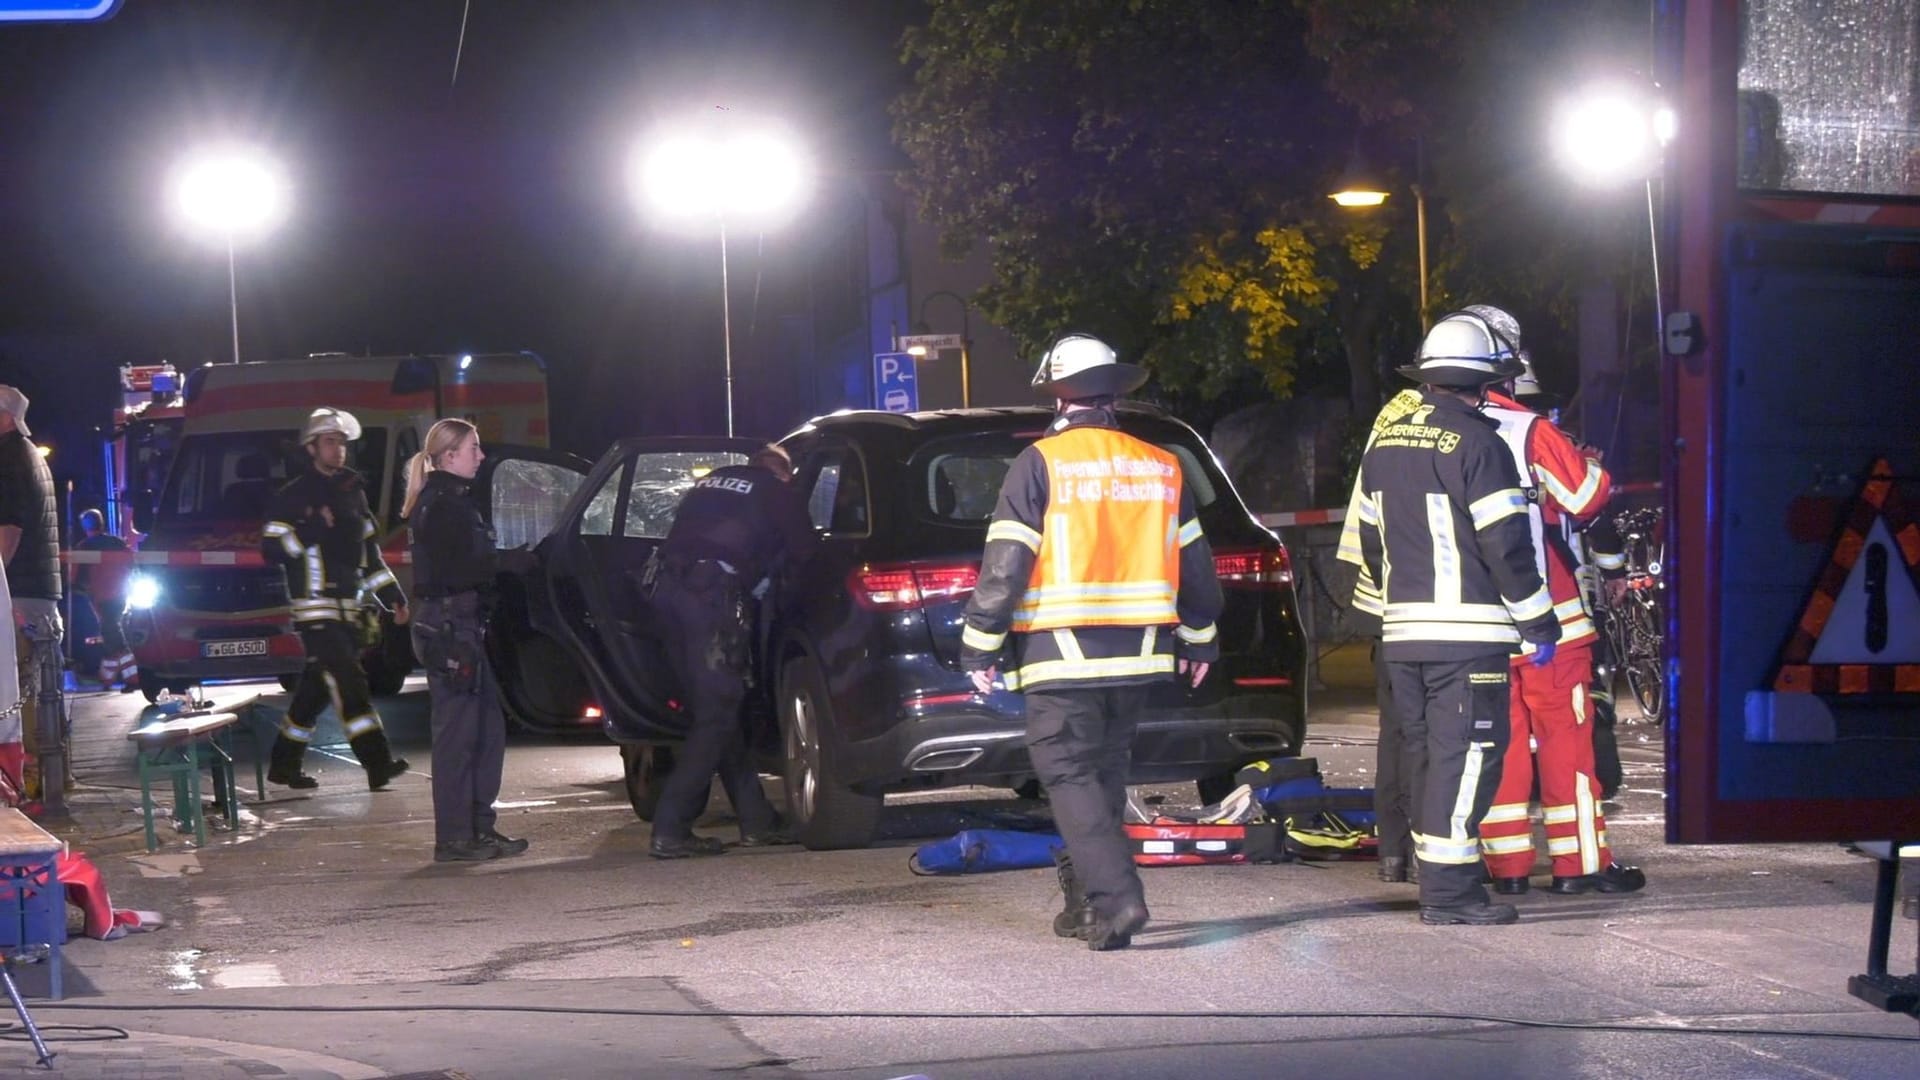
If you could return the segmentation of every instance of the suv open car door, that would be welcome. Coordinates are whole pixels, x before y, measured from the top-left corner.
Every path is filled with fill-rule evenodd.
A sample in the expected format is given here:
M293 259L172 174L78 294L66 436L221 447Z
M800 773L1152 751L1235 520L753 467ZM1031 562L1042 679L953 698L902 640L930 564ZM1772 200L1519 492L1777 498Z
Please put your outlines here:
M542 730L562 730L592 723L584 716L589 698L578 678L554 666L563 656L557 647L527 632L526 621L529 592L545 587L538 572L518 574L503 573L488 638L488 649L508 715L522 726ZM564 452L542 448L495 444L484 447L487 455L475 477L472 494L493 529L497 550L538 549L565 518L565 511L592 466L585 459ZM528 671L543 673L537 678L524 678Z
M503 695L524 724L549 730L579 726L597 711L607 735L620 742L679 739L687 726L663 643L670 630L654 618L640 584L649 559L666 535L682 495L695 480L716 468L741 463L764 443L747 439L708 437L652 437L620 440L602 456L572 495L557 525L537 549L539 567L526 578L523 640L533 647L518 657L514 679L502 679Z

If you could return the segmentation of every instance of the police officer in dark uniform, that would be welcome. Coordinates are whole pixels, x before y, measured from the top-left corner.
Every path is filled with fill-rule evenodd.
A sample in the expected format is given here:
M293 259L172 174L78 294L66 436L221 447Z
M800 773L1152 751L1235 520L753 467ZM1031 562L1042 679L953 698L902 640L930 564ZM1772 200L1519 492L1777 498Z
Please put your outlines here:
M494 535L468 491L484 457L476 427L464 420L449 418L436 422L407 468L407 496L402 511L409 524L416 605L411 624L413 646L426 671L431 700L432 776L437 862L485 860L524 853L529 841L505 836L497 830L494 803L501 785L505 750L505 722L484 641L497 572L530 569L530 551L497 552Z
M267 564L281 567L286 574L292 614L306 652L306 664L270 754L269 781L298 789L315 788L319 782L300 769L319 714L331 702L366 773L370 790L381 790L409 767L407 761L394 757L359 661L360 643L353 628L361 617L361 594L372 593L392 614L395 625L405 625L409 615L406 598L383 559L362 476L346 466L348 444L361 436L360 423L344 410L323 407L313 411L301 436L312 465L273 495L260 545Z
M1377 432L1363 458L1358 485L1361 550L1366 578L1378 585L1391 702L1400 722L1420 892L1420 918L1426 924L1498 925L1518 921L1513 905L1492 903L1482 880L1481 824L1493 802L1510 733L1509 660L1523 638L1535 644L1534 664L1550 663L1561 628L1545 583L1536 568L1526 500L1512 456L1491 420L1477 412L1487 386L1518 373L1517 350L1484 317L1463 311L1440 320L1423 342L1418 363L1400 371L1421 385L1421 405Z
M691 827L705 805L717 770L739 819L743 846L787 842L783 820L766 798L745 741L742 707L751 674L751 638L757 622L753 605L780 576L804 564L818 544L805 504L791 486L792 466L784 450L770 445L755 453L746 465L719 467L696 481L679 503L671 527L658 552L649 601L670 627L666 640L692 723L658 801L649 854L662 859L721 854L726 846L717 839L692 835Z

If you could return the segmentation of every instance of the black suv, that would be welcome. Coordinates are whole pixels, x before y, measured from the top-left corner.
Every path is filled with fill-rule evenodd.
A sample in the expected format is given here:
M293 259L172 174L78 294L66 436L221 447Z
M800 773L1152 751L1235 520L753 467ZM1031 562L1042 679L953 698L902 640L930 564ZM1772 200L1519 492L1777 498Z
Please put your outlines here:
M1015 692L976 693L959 665L961 621L1002 477L1019 451L1042 435L1053 414L1037 407L905 414L849 410L816 419L783 439L824 543L793 589L790 620L761 627L749 726L766 770L783 774L796 833L808 848L860 847L873 840L885 792L967 785L1022 786L1033 778L1022 741L1023 701ZM622 747L629 795L638 815L648 820L686 723L660 641L671 629L655 625L638 585L643 566L668 529L679 496L696 476L744 458L756 444L740 439L636 438L618 442L581 478L578 465L548 452L498 452L482 475L502 547L538 540L539 569L507 582L490 638L507 710L525 728L557 730L599 724ZM1122 406L1122 427L1179 458L1228 598L1219 626L1223 657L1199 689L1170 681L1155 689L1132 754L1134 782L1200 781L1203 798L1223 795L1236 768L1252 760L1297 753L1305 734L1305 646L1286 549L1244 507L1206 445L1191 428L1155 408Z

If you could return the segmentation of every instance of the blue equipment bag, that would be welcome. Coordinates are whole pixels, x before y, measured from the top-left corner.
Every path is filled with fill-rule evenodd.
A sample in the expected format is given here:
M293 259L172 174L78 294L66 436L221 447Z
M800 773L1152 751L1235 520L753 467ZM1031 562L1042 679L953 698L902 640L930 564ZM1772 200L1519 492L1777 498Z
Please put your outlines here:
M950 839L931 842L920 847L909 860L909 868L917 875L961 874L1015 869L1049 867L1054 866L1054 852L1066 846L1058 833L984 829L971 829L960 832Z

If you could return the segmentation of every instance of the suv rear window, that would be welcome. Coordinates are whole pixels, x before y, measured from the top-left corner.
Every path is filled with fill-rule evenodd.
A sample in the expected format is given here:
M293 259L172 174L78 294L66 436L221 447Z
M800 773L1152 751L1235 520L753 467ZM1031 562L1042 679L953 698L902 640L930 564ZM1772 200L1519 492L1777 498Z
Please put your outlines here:
M947 438L931 442L916 455L910 468L916 486L915 505L917 516L951 524L983 524L991 518L1004 477L1016 455L1039 438L1040 432L996 432ZM1177 458L1181 464L1184 484L1193 496L1203 528L1211 530L1222 515L1241 516L1239 507L1230 500L1221 500L1227 485L1214 469L1210 452L1178 440L1148 439Z

